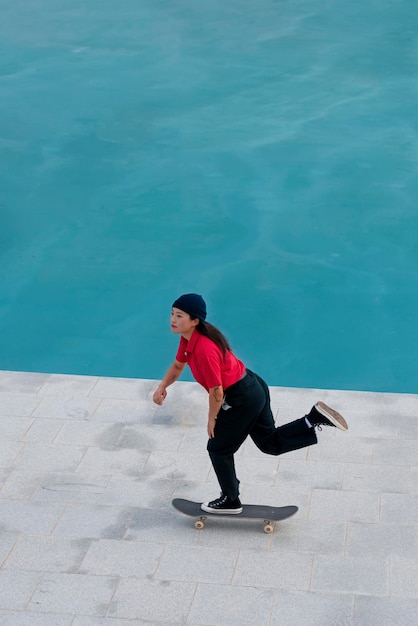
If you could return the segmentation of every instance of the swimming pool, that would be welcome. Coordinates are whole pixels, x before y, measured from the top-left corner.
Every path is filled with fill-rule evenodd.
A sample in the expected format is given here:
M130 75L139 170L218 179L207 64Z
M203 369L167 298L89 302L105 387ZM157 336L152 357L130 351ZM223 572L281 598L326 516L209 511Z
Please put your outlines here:
M221 1L156 0L85 3L75 0L17 0L12 4L2 2L0 73L0 369L159 378L175 354L177 339L170 334L168 318L172 302L181 292L198 291L208 301L208 319L224 330L239 355L273 385L418 393L418 339L416 315L418 300L417 126L418 40L413 26L418 7L409 1L366 0L362 3L258 0Z

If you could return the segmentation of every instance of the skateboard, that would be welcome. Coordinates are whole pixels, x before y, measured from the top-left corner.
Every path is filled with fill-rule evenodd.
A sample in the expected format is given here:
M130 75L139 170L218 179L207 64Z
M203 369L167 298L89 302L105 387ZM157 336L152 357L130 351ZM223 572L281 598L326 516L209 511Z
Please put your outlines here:
M177 498L172 500L172 504L177 510L186 515L199 518L195 522L194 527L199 530L204 529L206 518L235 518L256 519L263 520L264 524L264 532L268 534L273 532L275 522L284 520L292 516L298 511L298 507L293 505L289 506L275 507L259 505L242 505L243 509L241 513L237 514L227 513L207 513L201 509L201 503L192 501L185 499Z

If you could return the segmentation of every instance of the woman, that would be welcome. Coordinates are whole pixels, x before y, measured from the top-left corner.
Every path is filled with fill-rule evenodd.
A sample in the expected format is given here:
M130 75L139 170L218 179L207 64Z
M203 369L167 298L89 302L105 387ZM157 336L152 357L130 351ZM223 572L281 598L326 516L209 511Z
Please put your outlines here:
M207 512L223 514L240 513L242 508L239 496L239 481L235 473L234 454L249 435L260 450L268 454L277 455L317 443L315 428L321 429L323 425L336 427L345 431L349 428L341 415L321 402L317 403L306 416L282 426L276 427L270 405L269 387L258 375L248 370L232 351L227 339L218 329L206 321L206 304L200 295L192 293L182 295L173 303L171 315L171 328L173 333L181 335L176 357L153 395L153 401L160 406L167 396L167 387L176 381L188 363L194 377L208 392L209 405L207 429L209 438L207 449L221 489L220 498L202 504L201 508Z

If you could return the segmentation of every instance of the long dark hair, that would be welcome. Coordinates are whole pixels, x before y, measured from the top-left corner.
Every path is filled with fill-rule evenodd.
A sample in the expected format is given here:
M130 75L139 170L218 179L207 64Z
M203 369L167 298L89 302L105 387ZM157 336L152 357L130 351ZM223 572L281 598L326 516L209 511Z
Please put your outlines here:
M220 348L225 358L226 353L231 351L231 347L228 340L218 328L208 322L199 319L199 323L196 328L197 331L211 340Z

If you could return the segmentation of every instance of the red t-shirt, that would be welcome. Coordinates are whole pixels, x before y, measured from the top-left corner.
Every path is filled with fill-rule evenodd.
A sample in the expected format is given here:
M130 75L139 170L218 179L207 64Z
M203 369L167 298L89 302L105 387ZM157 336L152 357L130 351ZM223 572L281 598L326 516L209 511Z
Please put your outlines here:
M202 385L208 392L211 387L222 386L224 390L239 380L245 372L245 365L231 351L227 351L224 358L222 351L212 340L195 330L189 341L181 336L176 358L177 361L188 364L196 381Z

